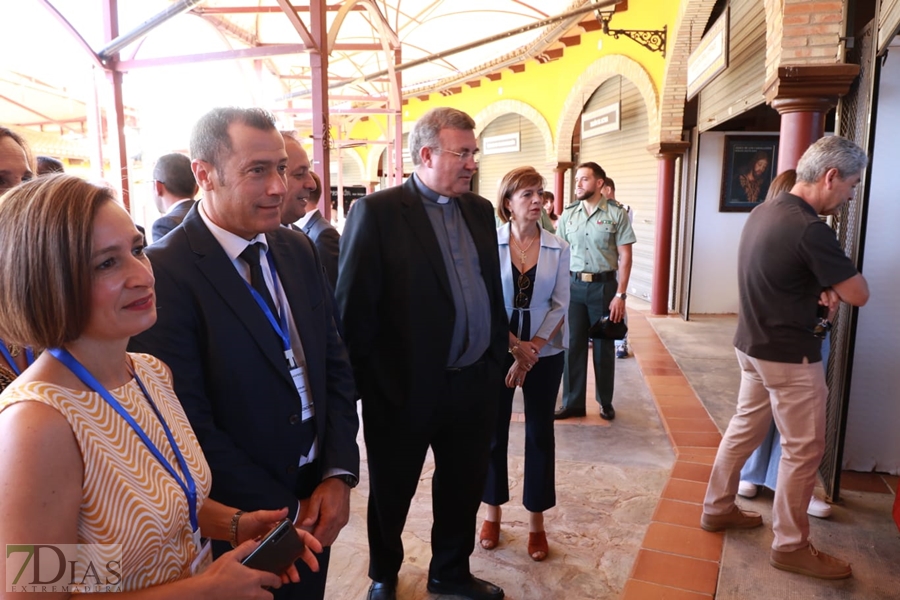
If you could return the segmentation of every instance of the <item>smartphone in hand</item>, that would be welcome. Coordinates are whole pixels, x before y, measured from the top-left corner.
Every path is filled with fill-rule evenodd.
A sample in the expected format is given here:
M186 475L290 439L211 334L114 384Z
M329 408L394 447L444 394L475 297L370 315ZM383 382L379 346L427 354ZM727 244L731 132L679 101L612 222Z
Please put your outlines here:
M249 555L243 559L242 564L254 569L270 572L280 576L298 559L305 549L305 545L295 529L293 523L287 518L280 522L262 539L260 545Z

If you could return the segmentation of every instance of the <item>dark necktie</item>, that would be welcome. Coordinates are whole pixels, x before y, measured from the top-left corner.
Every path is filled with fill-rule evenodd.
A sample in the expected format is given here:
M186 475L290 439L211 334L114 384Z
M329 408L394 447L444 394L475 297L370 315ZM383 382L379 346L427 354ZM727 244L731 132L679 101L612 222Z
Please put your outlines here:
M239 256L242 260L248 264L250 271L251 286L256 290L266 303L270 309L274 318L278 319L278 311L264 279L260 261L260 252L259 248L261 245L258 241L257 242L249 244Z
M278 319L278 313L271 295L265 282L260 261L260 242L252 243L238 256L250 266L251 285L267 303L274 317ZM299 414L290 416L290 422L299 426L300 452L302 456L308 455L316 437L315 424L315 419L311 418L303 422Z

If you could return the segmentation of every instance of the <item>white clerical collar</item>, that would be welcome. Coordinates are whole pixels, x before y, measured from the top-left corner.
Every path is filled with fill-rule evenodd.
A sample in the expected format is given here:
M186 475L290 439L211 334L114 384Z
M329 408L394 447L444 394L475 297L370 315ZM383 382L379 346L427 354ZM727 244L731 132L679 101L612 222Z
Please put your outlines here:
M438 204L445 205L450 202L451 198L440 194L428 187L415 172L413 175L417 187L421 195L425 198Z

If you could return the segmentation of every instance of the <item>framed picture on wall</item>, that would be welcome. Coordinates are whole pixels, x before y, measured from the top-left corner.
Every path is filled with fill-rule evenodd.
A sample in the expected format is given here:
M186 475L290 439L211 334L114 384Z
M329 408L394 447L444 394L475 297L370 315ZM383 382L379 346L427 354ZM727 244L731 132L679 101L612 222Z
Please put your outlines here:
M777 163L778 135L766 136L725 136L722 184L722 191L720 199L720 212L748 212L765 200L770 184L776 174Z

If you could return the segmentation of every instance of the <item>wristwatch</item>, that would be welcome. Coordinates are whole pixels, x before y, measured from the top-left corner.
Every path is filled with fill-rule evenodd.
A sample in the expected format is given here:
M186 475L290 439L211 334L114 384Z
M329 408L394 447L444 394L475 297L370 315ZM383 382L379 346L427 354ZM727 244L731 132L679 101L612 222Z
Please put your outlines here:
M626 293L622 293L620 294L616 294L617 297L624 301L627 299L627 295Z
M351 474L338 474L329 478L337 479L343 482L351 489L355 488L358 483L358 479Z

